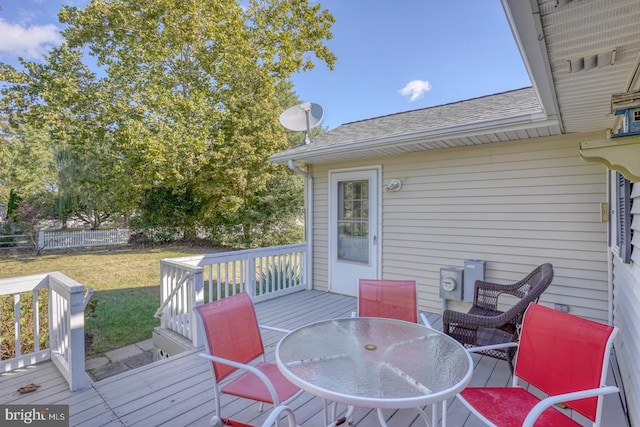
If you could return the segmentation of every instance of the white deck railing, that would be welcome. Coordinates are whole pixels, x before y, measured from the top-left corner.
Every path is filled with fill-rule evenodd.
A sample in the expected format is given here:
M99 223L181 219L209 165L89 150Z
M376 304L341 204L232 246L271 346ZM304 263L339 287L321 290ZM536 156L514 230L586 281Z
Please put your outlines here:
M84 295L84 286L58 272L10 278L0 280L0 296L13 295L14 345L15 353L13 358L0 361L0 372L6 372L51 359L61 372L69 384L70 390L74 391L82 388L86 385L84 334L84 308L93 290L91 289ZM40 317L43 294L45 291L48 303L47 317L48 335L44 349L40 347L43 332L41 328L44 323ZM33 340L29 353L22 354L23 342L24 337ZM27 324L32 325L29 331L23 328ZM6 348L6 343L0 342L1 347Z
M42 231L38 233L38 247L45 250L78 247L113 245L124 244L128 243L130 235L130 230L126 229L110 229L108 230L91 230L69 231L45 232Z
M201 346L200 339L191 326L196 324L195 314L192 310L194 306L220 299L246 290L255 302L279 296L307 288L307 276L305 268L306 243L282 246L245 250L161 260L161 305L155 315L161 319L161 328L170 329L190 339L196 347Z

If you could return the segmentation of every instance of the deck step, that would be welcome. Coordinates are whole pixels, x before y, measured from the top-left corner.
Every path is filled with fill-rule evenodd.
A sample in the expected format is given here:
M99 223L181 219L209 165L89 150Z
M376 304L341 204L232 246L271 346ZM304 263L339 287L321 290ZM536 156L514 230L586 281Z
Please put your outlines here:
M171 330L158 327L156 327L152 333L153 349L153 360L155 361L171 357L184 352L189 351L194 349L192 342L187 338Z

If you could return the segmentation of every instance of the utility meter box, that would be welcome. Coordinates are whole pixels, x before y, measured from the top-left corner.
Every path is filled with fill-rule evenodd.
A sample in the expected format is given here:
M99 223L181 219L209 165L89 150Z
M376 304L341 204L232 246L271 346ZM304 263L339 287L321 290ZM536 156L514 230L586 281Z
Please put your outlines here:
M460 301L462 300L463 284L463 269L458 267L442 267L440 270L440 297L446 300L453 300Z
M464 260L464 284L463 295L464 301L473 302L474 297L475 285L476 280L484 280L485 276L485 261L481 260Z

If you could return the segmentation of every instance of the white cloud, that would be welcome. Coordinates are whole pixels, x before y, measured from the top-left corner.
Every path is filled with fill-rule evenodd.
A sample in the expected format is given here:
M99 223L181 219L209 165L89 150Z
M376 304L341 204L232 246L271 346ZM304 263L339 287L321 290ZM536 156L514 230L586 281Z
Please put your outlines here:
M431 85L428 81L424 80L413 80L406 84L399 92L403 96L409 97L409 102L412 102L421 98L425 95L424 94L431 90Z
M38 58L49 51L50 47L60 44L63 40L57 27L53 24L38 26L23 26L18 24L10 23L0 19L0 34L3 34L0 38L0 55L4 55L19 56L33 59Z

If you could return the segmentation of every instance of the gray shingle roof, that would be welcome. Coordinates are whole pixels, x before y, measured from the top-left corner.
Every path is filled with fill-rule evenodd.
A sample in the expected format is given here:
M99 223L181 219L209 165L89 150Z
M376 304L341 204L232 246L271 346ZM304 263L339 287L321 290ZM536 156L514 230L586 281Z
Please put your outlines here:
M271 160L280 164L290 159L300 160L324 157L324 162L330 159L325 155L330 152L333 157L348 151L353 154L354 150L360 150L359 157L375 154L379 155L384 151L384 147L395 148L414 142L419 145L407 149L417 150L460 145L468 145L475 142L463 141L460 136L468 137L470 133L488 135L479 143L500 141L511 138L511 135L504 135L506 123L512 125L517 122L520 129L539 126L549 126L534 88L529 87L442 105L378 117L344 124L317 137L307 144L303 144L272 156ZM446 142L425 144L426 139L433 141L441 140ZM517 139L523 136L514 134ZM423 139L422 144L416 139ZM377 151L372 151L373 145Z
M523 113L540 111L541 107L533 89L531 87L437 106L378 117L344 124L317 137L313 142L315 146L336 144L349 141L366 140L383 136L398 135L423 130L434 129L475 122L506 117Z
M459 124L466 124L478 121L500 118L523 113L540 111L541 107L533 89L529 87L520 89L421 109L414 110L347 123L325 133L315 139L314 144L320 145L333 144L342 142L360 140L383 136L387 136L421 130L434 129Z

